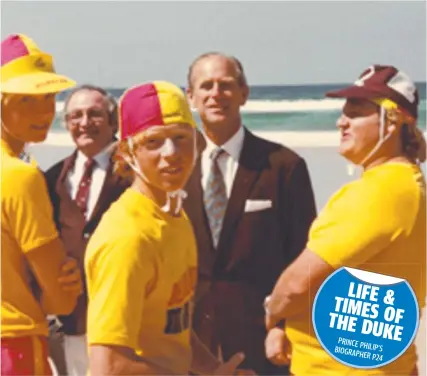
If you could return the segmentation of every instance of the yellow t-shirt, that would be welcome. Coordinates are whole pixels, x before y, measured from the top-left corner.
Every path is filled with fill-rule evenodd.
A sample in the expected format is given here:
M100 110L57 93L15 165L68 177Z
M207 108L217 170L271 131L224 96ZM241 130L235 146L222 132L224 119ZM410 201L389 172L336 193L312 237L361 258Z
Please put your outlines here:
M31 335L48 335L48 329L44 313L30 288L28 266L25 259L27 253L57 238L58 234L53 221L53 213L44 178L42 174L34 164L28 164L20 160L12 151L5 142L1 140L1 202L2 206L1 225L1 337L19 337Z
M187 374L191 364L190 336L192 309L192 299L197 277L197 257L195 240L190 222L186 216L174 217L164 212L151 200L129 187L105 214L87 246L85 264L89 302L87 334L89 345L99 344L124 346L132 349L140 356L155 364L170 370L172 373Z
M362 178L343 187L331 198L311 227L307 247L336 269L343 266L356 268L405 279L410 283L416 295L420 308L425 305L426 283L426 215L425 186L423 176L417 166L401 163L387 163L364 172ZM326 353L317 340L312 326L311 309L307 313L286 321L286 332L292 344L292 357L291 372L297 376L314 375L381 375L390 374L409 375L417 362L415 346L411 345L401 357L384 367L376 369L354 369L339 363ZM310 302L310 308L316 292L314 290Z

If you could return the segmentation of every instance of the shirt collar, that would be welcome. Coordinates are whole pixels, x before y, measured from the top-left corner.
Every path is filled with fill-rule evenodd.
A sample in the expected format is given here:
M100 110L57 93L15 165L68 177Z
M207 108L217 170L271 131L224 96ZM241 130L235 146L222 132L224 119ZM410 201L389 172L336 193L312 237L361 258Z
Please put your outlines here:
M240 126L237 132L228 140L224 144L219 146L230 156L236 161L238 161L243 147L244 137L245 134L243 126ZM209 156L212 151L218 147L218 146L209 139L206 134L204 134L206 141L206 146L205 151Z
M96 167L100 168L103 170L107 170L107 169L109 165L113 149L112 147L111 149L111 144L110 144L106 146L106 147L93 157L93 159L97 162ZM89 158L85 155L79 150L78 149L76 161L76 166L80 167L78 168L83 168L84 164L88 159Z

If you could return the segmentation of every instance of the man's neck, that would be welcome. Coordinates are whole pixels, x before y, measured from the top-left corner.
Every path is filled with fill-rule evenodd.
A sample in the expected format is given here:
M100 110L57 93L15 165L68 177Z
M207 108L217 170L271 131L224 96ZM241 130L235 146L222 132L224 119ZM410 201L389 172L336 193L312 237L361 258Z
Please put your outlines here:
M224 145L227 141L231 139L239 130L242 125L239 122L238 125L228 126L230 125L218 125L212 126L203 124L203 128L206 135L212 142L218 146Z
M14 154L18 156L24 151L25 144L26 143L20 140L19 140L12 136L6 131L4 127L2 127L1 138L8 146Z

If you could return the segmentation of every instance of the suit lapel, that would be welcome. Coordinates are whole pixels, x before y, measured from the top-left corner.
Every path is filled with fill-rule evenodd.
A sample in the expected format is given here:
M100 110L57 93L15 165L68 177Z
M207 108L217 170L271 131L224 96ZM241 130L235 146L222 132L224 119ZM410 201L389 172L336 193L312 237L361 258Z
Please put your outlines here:
M200 202L203 198L203 193L201 183L201 160L200 156L197 160L192 173L187 184L186 189L191 200L194 200Z
M217 252L222 252L222 249L228 244L228 240L233 231L235 223L241 216L244 209L244 205L253 185L257 178L260 172L259 166L261 161L256 155L255 138L250 132L245 129L245 136L241 155L239 160L239 164L233 184L221 231L217 249Z
M96 219L100 212L105 211L105 205L109 205L111 199L111 195L115 187L119 184L118 180L121 178L116 175L117 174L113 174L113 164L111 160L110 162L102 188L96 204L90 216L86 221L86 226L95 219ZM68 173L74 166L77 156L77 149L73 154L64 160L63 167L56 184L56 191L60 196L64 200L70 201L72 206L78 208L74 201L71 197L68 191L66 184L66 176Z
M90 216L87 221L87 225L98 217L100 213L105 211L110 204L112 199L112 195L115 189L118 185L120 177L116 174L113 173L113 164L111 160L110 161L102 188L95 206Z
M58 220L62 228L74 227L78 224L85 223L85 219L79 208L71 196L67 184L67 175L74 166L77 155L77 150L75 150L73 154L64 160L61 171L57 180L55 184L55 190L59 198L59 204L55 210L58 210Z
M200 203L200 205L195 205L188 202L187 208L192 211L192 216L198 219L199 225L201 225L199 221L203 224L203 228L209 236L209 239L212 245L211 231L209 226L204 204L204 194L201 181L202 176L201 157L198 157L197 161L192 174L190 178L186 188L188 195L190 199L193 203Z
M62 168L59 176L56 182L55 189L56 191L60 197L64 197L69 196L71 200L71 197L66 186L66 177L69 171L74 167L75 161L77 157L77 150L75 150L71 155L64 160Z

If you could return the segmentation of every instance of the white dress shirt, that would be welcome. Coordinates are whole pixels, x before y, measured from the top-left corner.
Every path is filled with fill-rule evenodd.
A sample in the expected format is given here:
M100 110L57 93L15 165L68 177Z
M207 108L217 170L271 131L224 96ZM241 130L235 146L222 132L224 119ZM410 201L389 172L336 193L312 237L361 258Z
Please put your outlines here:
M244 137L244 129L242 125L239 129L227 142L220 146L225 152L218 157L218 166L223 176L226 187L227 198L230 198L232 188L234 180L239 164L240 155L243 147ZM204 134L207 145L201 156L202 182L202 187L204 191L207 187L208 179L212 161L210 157L211 152L219 146L215 144Z
M110 161L112 150L109 146L93 157L96 162L93 172L91 185L89 191L88 201L87 206L86 219L90 218L97 202L105 180ZM88 158L80 151L78 150L74 168L69 171L66 181L71 198L74 200L76 197L79 185L84 172L84 165Z

